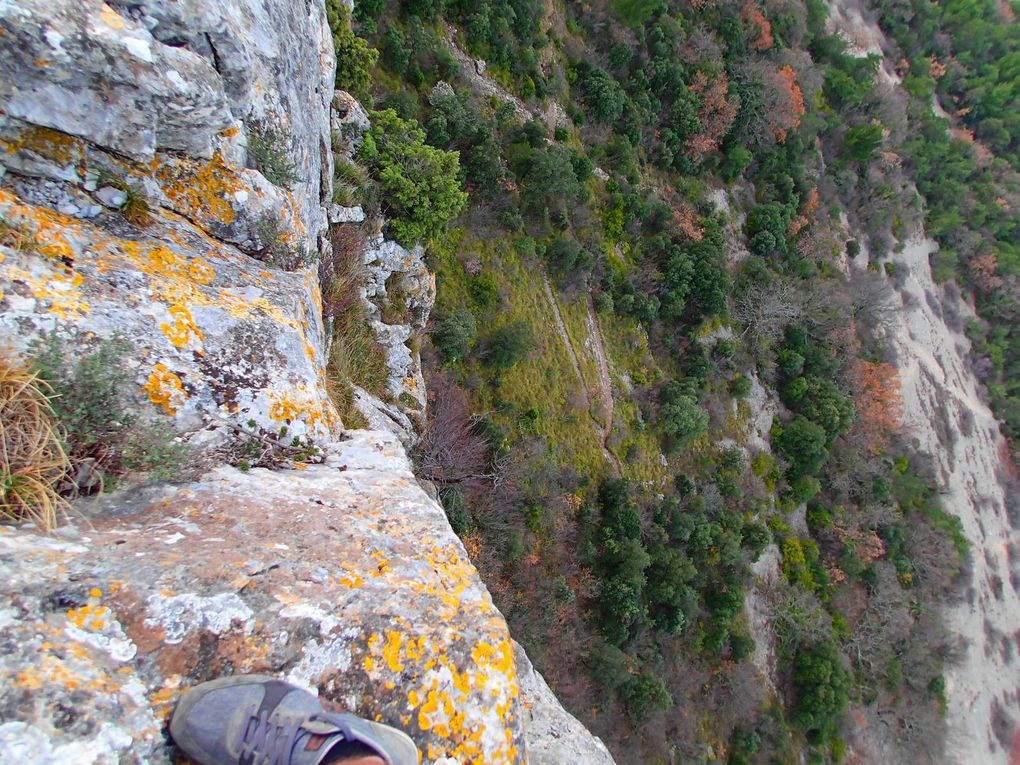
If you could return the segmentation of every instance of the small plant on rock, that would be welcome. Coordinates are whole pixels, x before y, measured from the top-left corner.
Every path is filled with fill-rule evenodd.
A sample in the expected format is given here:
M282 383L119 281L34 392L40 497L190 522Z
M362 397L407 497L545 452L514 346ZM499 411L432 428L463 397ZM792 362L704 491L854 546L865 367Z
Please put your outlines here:
M128 391L135 387L126 364L126 356L132 346L125 339L117 337L104 340L91 352L80 356L73 363L62 341L51 335L35 347L34 371L52 390L51 403L75 476L74 481L78 491L95 492L131 472L148 472L156 480L167 480L178 474L187 459L187 448L175 440L176 433L167 422L145 420L127 407Z
M298 179L295 168L288 154L288 145L291 139L284 131L261 122L254 122L248 137L248 150L249 158L254 168L263 174L274 185L289 189Z
M23 228L12 224L0 218L0 245L21 252L28 252L34 250L37 246L34 236Z
M288 235L281 227L278 219L270 214L265 214L253 224L259 247L260 259L271 266L290 271L301 268L307 264L309 259L308 252L303 244L294 245L287 241Z
M137 186L127 184L123 190L126 195L126 200L121 209L121 213L127 221L140 228L147 226L152 222L150 205L142 192Z

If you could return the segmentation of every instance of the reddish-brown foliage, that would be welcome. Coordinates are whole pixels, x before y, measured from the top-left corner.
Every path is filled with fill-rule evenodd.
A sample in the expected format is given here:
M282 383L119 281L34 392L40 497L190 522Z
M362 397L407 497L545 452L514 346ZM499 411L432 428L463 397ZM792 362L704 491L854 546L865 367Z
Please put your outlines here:
M800 121L806 110L802 92L796 81L796 74L791 66L786 65L772 74L769 78L772 89L770 101L770 128L777 141L781 143L785 141L789 131L799 126Z
M331 227L329 235L331 246L319 261L319 275L320 287L323 299L323 313L325 317L337 317L355 304L360 303L360 274L365 241L365 234L363 228L357 225L341 225Z
M884 362L876 363L859 358L852 370L852 377L857 389L855 400L857 412L857 428L869 438L872 451L877 454L883 451L890 435L895 433L901 428L903 412L903 402L898 371L892 364Z
M689 203L685 202L681 202L674 207L673 213L674 221L680 231L695 241L700 241L703 236L703 229L697 224L698 218L697 213Z
M768 50L774 44L774 40L770 23L754 0L748 0L741 11L740 18L749 40L749 47L753 50L761 52Z
M490 445L488 439L476 431L467 396L457 385L451 374L431 375L427 381L428 393L428 422L414 453L418 474L441 487L455 485L471 485L490 479L486 472Z
M698 71L690 87L699 97L701 104L697 115L703 130L688 140L687 154L695 161L699 161L707 154L717 149L721 138L727 133L737 114L738 108L736 101L728 99L729 82L725 74L721 73L710 80L706 74Z
M1003 278L997 275L997 261L995 256L992 252L972 258L967 265L974 284L982 291L989 292L1001 288L1005 283Z

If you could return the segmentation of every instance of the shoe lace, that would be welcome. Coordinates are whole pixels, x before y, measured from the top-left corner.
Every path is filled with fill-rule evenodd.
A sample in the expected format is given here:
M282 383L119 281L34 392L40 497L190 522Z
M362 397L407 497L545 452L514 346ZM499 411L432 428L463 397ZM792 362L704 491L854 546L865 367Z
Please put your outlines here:
M241 731L234 748L239 754L239 765L290 765L293 751L301 733L301 727L297 722L285 717L270 718L270 709L257 714L254 704L248 712L248 722Z

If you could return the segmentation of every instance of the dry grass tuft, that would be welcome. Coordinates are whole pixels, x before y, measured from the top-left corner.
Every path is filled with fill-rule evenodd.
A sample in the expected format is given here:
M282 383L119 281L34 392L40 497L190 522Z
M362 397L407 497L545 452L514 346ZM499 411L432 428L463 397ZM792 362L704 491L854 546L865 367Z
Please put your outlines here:
M57 485L68 475L70 463L62 445L58 426L47 394L48 386L34 374L0 356L0 518L13 521L32 521L47 532L56 525L58 514L66 508L66 503L57 493Z
M0 245L18 251L26 252L32 250L37 246L34 237L20 228L0 219Z

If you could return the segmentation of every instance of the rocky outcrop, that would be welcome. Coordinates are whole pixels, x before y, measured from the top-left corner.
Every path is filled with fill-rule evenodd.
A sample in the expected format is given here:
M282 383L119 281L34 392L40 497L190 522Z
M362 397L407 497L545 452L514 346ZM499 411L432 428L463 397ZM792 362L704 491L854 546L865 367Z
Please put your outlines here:
M524 763L531 748L534 762L610 762L603 746L569 716L512 643L506 627L440 507L418 486L399 438L407 440L412 422L396 407L357 390L356 405L375 430L342 433L323 375L326 353L316 259L329 256L328 217L356 222L357 209L331 210L331 128L363 133L368 117L354 101L330 124L334 64L322 3L173 0L28 0L0 5L0 321L4 349L28 357L33 340L56 334L76 356L103 338L121 337L131 344L126 395L151 416L167 418L195 444L210 430L260 429L316 439L326 461L277 472L212 466L188 484L152 486L75 503L73 520L48 537L35 529L0 527L0 761L15 763L168 763L174 759L164 724L182 690L205 679L240 672L270 672L312 688L333 704L403 727L418 741L426 764ZM389 341L392 398L420 411L425 398L413 338L426 322L435 287L422 255L379 238L363 252L369 278L363 294L378 336ZM273 150L295 179L255 169L248 147L255 137L275 136Z
M329 193L332 167L325 118L334 65L322 7L236 2L211 10L199 2L104 3L36 0L0 7L0 163L6 188L0 189L0 217L21 234L22 246L0 250L0 327L22 353L43 333L54 333L80 348L117 333L133 344L134 399L154 414L169 416L184 433L224 422L276 432L285 424L293 435L329 440L339 424L322 376L323 337L319 293L310 271L284 272L314 259L327 241L323 197ZM246 164L246 142L253 125L271 120L289 140L279 148L292 162L297 179L290 189L279 188ZM280 48L288 37L303 43Z
M388 393L411 410L425 410L426 394L419 354L413 344L415 336L424 329L436 296L435 276L428 269L424 261L424 251L418 246L410 250L379 235L365 250L364 257L366 276L362 292L376 338L386 351L389 370Z
M418 488L399 442L385 434L360 430L336 447L326 464L295 471L216 469L195 483L152 491L141 496L109 499L81 508L97 516L84 529L65 528L55 540L7 531L0 538L0 569L9 588L0 604L0 636L10 649L0 661L0 708L7 723L0 730L0 753L36 752L67 755L89 746L118 762L168 762L161 726L182 687L220 675L241 672L276 672L358 712L401 726L415 738L430 763L449 756L460 762L524 763L525 759L523 716L514 650L505 625L438 505Z
M386 393L402 408L413 413L423 413L426 403L426 394L417 344L419 336L425 329L436 294L435 276L428 269L423 248L419 245L409 249L376 233L365 247L363 256L364 276L361 297L376 339L385 351L389 370ZM368 115L358 102L345 91L336 91L332 100L331 123L340 155L348 160L355 157L364 135L371 128ZM330 222L340 225L359 224L366 218L362 208L331 205Z

